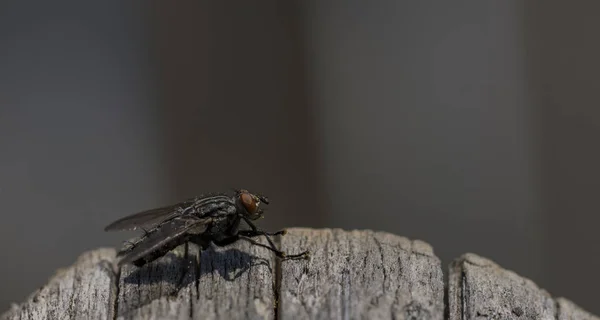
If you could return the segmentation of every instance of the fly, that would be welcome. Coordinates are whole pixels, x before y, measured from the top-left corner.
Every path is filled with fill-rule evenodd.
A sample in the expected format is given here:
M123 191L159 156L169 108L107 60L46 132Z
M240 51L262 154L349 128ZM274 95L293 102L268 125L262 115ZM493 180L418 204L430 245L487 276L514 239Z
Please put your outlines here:
M104 231L116 231L144 229L143 235L118 252L119 265L131 263L136 266L140 267L161 257L178 246L189 241L198 245L204 250L212 243L218 246L226 246L239 240L243 240L272 251L281 259L295 259L308 257L308 250L298 254L289 255L277 248L270 237L287 234L285 229L275 232L266 232L256 227L253 221L263 217L264 210L260 208L261 203L269 204L268 198L252 193L246 190L236 190L233 196L222 194L193 198L176 204L144 211L127 216L115 221L106 227ZM269 245L264 245L251 238L263 236L267 239ZM241 220L249 226L251 230L240 230Z

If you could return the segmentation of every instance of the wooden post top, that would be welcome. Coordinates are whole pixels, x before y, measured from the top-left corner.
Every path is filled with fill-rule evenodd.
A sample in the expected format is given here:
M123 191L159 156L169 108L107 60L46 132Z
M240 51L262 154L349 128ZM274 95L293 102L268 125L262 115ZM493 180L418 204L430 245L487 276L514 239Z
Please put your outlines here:
M58 271L48 283L20 304L14 304L0 319L250 319L531 319L567 319L600 320L564 298L554 298L531 281L501 267L489 260L473 254L464 254L449 265L446 294L442 265L430 245L422 241L409 239L388 233L367 230L315 229L295 228L277 239L279 247L289 253L311 250L310 259L280 261L269 251L242 241L223 248L213 247L205 251L192 244L182 245L162 258L141 268L127 265L117 269L114 249L101 248L82 254L72 266Z

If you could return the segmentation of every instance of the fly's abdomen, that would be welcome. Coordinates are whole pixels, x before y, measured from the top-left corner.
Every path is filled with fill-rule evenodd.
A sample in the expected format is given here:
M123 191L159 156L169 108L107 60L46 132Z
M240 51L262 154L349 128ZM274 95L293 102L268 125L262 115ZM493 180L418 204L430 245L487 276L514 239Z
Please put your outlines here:
M146 264L154 261L162 257L170 251L183 244L189 239L189 235L185 235L163 243L162 242L161 246L149 251L142 255L138 258L132 261L133 265L140 267ZM137 245L142 246L145 245L143 240ZM127 256L124 257L127 258Z
M161 247L153 251L152 251L132 262L135 266L140 267L148 263L150 263L162 257L170 251L182 244L185 243L186 239L183 239L175 239L170 242L165 244Z
M201 233L206 229L209 219L190 218L190 217L185 218L181 217L172 220L159 226L148 232L127 249L118 254L123 257L118 264L132 263L137 266L141 266L163 256L168 252L174 249L178 246L188 241L191 236Z

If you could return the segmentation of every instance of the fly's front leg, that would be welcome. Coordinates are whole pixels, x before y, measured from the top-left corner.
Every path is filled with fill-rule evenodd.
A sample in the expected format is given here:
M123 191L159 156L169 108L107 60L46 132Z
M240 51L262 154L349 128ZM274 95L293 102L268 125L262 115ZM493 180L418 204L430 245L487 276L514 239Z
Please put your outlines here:
M255 234L250 236L249 237L261 235L264 235L267 240L271 246L271 247L275 248L276 247L275 245L267 233L263 231L258 229L250 219L249 220L246 216L242 215L241 217L242 217L250 227Z
M269 236L284 235L287 233L287 230L282 230L272 233L263 231L257 228L247 217L242 215L242 219L249 225L252 230L252 234L245 235L251 237L262 235L264 236L272 247L276 247L275 246ZM246 232L248 231L243 231Z
M309 251L305 251L299 254L289 255L282 251L277 249L275 245L271 240L269 236L285 234L285 230L280 231L273 233L269 233L258 229L256 230L247 230L239 231L238 235L242 238L250 241L254 244L256 244L262 247L266 247L275 252L276 252L277 256L281 258L290 259L303 258L301 257L307 258L309 254ZM252 237L256 237L258 236L265 236L270 244L270 247L261 244L251 239Z
M253 237L262 235L266 238L274 252L279 252L278 256L285 258L293 259L303 257L308 257L309 253L307 250L299 254L292 255L288 255L284 252L277 249L275 245L269 236L278 235L284 235L288 232L285 229L277 232L271 233L263 231L257 228L246 216L242 215L242 219L249 225L252 231L241 231L237 233L240 235L246 237Z

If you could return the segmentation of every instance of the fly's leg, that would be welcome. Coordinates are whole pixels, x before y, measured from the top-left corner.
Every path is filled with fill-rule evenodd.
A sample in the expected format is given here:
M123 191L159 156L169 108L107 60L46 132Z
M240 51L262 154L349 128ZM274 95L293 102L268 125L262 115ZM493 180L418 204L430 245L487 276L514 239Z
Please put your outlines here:
M284 229L279 231L273 232L269 232L258 230L244 231L239 231L239 233L245 235L249 237L260 236L260 235L269 236L287 235L287 230Z
M206 250L210 244L207 242L198 235L195 235L189 238L189 242L193 243L199 246L202 250Z
M301 253L293 255L288 255L282 251L276 249L275 245L269 236L278 235L284 235L288 232L284 229L273 233L266 232L259 229L245 216L242 216L242 219L251 227L252 231L241 231L237 234L248 237L253 237L263 235L267 240L272 249L276 250L282 254L282 257L297 258L304 257L308 257L309 253L307 250Z
M285 259L293 259L304 258L308 256L308 251L299 254L293 255L288 255L284 252L277 249L274 244L270 241L270 246L265 245L254 240L249 237L253 236L264 235L263 233L255 234L249 234L250 231L242 231L243 233L248 235L239 234L222 240L217 241L213 241L214 244L218 246L225 246L235 242L239 240L244 240L254 245L268 249L275 253L278 258Z
M282 229L284 230L280 230L275 232L269 233L271 232L266 232L266 234L270 236L285 235L287 234L287 230L286 229Z
M211 242L220 247L223 247L231 244L235 242L241 238L237 235L236 236L232 236L221 240L214 240Z
M278 257L282 258L291 259L301 258L303 257L307 258L309 254L309 251L305 251L298 254L290 255L280 250L276 249L275 245L270 241L269 241L270 246L264 246L266 245L257 244L263 247L267 247L271 250L277 253L278 251ZM269 240L270 240L269 235L276 235L282 233L277 232L273 233L269 233L259 230L253 231L247 230L249 231L240 231L239 234L240 236L246 238L244 239L252 240L253 244L255 241L249 238L260 236L265 236Z
M243 236L250 237L264 236L267 237L273 236L284 235L287 233L287 230L282 230L275 232L268 232L260 230L241 230L237 233Z
M247 234L244 236L251 237L263 235L267 240L271 246L271 247L275 248L276 246L275 245L270 238L270 236L279 235L284 235L288 232L285 230L283 230L272 233L269 233L258 229L247 217L242 215L242 219L251 227L252 231L252 233ZM249 232L247 231L241 231L244 232Z

